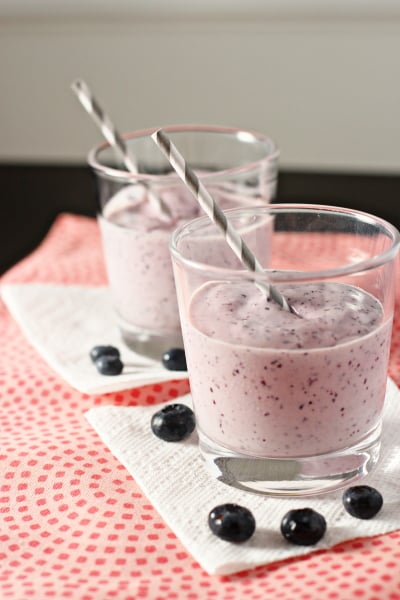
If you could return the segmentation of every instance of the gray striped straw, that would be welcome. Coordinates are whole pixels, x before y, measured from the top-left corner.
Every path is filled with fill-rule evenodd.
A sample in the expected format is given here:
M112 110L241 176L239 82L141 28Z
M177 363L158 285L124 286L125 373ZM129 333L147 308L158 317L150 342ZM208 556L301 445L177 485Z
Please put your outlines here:
M134 174L138 174L138 169L136 161L130 154L126 143L109 117L101 107L85 81L78 79L71 84L71 88L76 95L82 106L100 129L104 137L120 158L128 171ZM171 214L169 209L161 199L154 195L151 191L147 190L147 197L165 218L171 219Z
M221 229L227 242L237 257L250 272L265 273L264 269L253 254L237 231L236 231L218 205L179 152L167 135L160 129L153 133L151 137L162 151L178 175L187 186L209 218ZM295 311L288 303L284 296L273 285L262 282L256 284L284 309L294 313Z

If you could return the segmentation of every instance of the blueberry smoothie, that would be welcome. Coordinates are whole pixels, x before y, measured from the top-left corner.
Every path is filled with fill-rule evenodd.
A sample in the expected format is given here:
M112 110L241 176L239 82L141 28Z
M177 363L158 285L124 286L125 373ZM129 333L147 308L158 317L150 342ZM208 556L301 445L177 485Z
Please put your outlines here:
M186 205L182 196L177 195L171 207L172 220L164 219L153 205L147 201L145 193L132 186L123 190L108 203L99 221L108 278L114 307L123 326L135 328L151 332L164 332L180 339L180 327L176 302L175 289L171 271L171 261L168 248L168 242L171 232L176 226L198 214L197 208L191 200Z
M171 346L182 345L181 330L170 254L168 244L171 233L178 226L200 215L201 210L190 192L181 187L168 189L163 189L163 200L168 206L171 212L171 218L165 218L153 203L148 201L145 188L137 186L130 186L124 188L107 203L99 220L105 260L112 299L122 331L139 331L143 335L162 335L165 339L165 349ZM206 239L201 239L194 245L193 252L207 261L216 256L221 266L238 267L238 261L220 234L216 229L215 235L218 240L210 244L210 236ZM222 194L219 190L219 201L223 209L234 206L245 201L228 193ZM253 228L249 227L243 234L250 245ZM218 252L214 251L217 242Z
M267 299L253 283L215 281L202 285L193 295L182 323L192 395L200 433L213 443L237 453L252 456L278 458L314 456L329 453L354 446L379 426L386 387L387 367L391 330L391 320L384 320L382 305L373 296L354 286L333 282L282 284L279 289L300 314L301 318L280 308L276 303Z

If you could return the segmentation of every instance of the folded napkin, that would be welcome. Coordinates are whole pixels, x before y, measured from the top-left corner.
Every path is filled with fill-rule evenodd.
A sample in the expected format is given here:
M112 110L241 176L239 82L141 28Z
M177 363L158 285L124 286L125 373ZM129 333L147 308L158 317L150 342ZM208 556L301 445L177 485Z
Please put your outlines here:
M91 394L99 394L137 387L157 382L187 378L187 372L167 371L160 362L147 359L129 350L123 342L116 326L107 287L66 286L49 284L10 284L1 286L0 292L2 299L30 342L53 369L67 381L71 386L84 393ZM120 348L124 371L118 376L106 376L99 374L89 357L89 352L92 347L101 344L110 344Z
M399 409L400 393L393 381L388 379L381 458L373 474L364 478L363 482L376 487L384 496L384 506L378 515L369 521L352 518L344 509L341 502L342 492L333 492L318 497L298 498L269 498L238 490L213 479L206 470L198 450L196 435L180 443L164 442L153 435L150 428L150 419L156 407L123 407L107 406L91 409L85 416L104 442L130 473L166 522L192 555L209 574L228 574L271 562L329 547L348 539L379 534L400 528L400 413ZM256 520L256 531L252 538L243 544L237 545L222 541L211 533L207 524L208 513L214 506L228 502L238 503L250 509ZM323 514L327 521L327 531L323 539L314 547L302 547L289 544L280 534L280 520L289 509L311 507ZM179 402L191 405L190 395L179 398Z

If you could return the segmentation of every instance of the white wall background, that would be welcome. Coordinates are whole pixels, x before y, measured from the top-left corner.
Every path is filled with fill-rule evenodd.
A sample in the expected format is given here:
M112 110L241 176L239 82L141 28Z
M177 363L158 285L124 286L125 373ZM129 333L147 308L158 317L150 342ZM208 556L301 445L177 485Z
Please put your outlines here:
M102 140L100 135L71 92L70 83L77 77L84 78L123 131L166 124L190 122L230 125L258 130L272 136L281 148L281 165L287 168L387 172L400 172L400 1L394 0L88 0L0 0L0 162L84 163L88 149Z

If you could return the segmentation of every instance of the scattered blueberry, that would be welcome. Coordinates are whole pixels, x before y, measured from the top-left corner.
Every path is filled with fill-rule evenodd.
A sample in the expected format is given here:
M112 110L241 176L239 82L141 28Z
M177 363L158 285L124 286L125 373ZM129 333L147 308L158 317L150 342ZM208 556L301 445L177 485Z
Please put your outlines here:
M101 355L95 362L96 367L100 374L105 375L118 375L122 372L123 368L123 364L119 357L110 355Z
M379 491L374 488L367 485L361 485L348 488L343 494L342 500L345 510L354 517L361 519L369 519L375 516L380 510L383 504L383 498Z
M288 511L281 521L281 532L284 538L294 544L307 546L316 544L324 535L326 530L326 522L324 517L319 513L308 507L303 509L296 509Z
M184 349L178 348L171 348L164 353L162 357L162 363L166 369L174 371L186 371L187 369L186 358Z
M97 345L90 350L90 357L93 362L97 362L95 361L102 356L113 356L120 359L120 353L118 349L110 345Z
M165 407L153 415L151 421L151 429L156 436L165 441L172 442L180 441L188 437L195 430L195 417L193 412L190 408L183 404L174 403Z
M236 504L227 503L218 506L212 509L208 516L208 523L211 530L216 536L226 541L239 543L248 540L254 533L256 525L255 520L251 512L246 508Z

